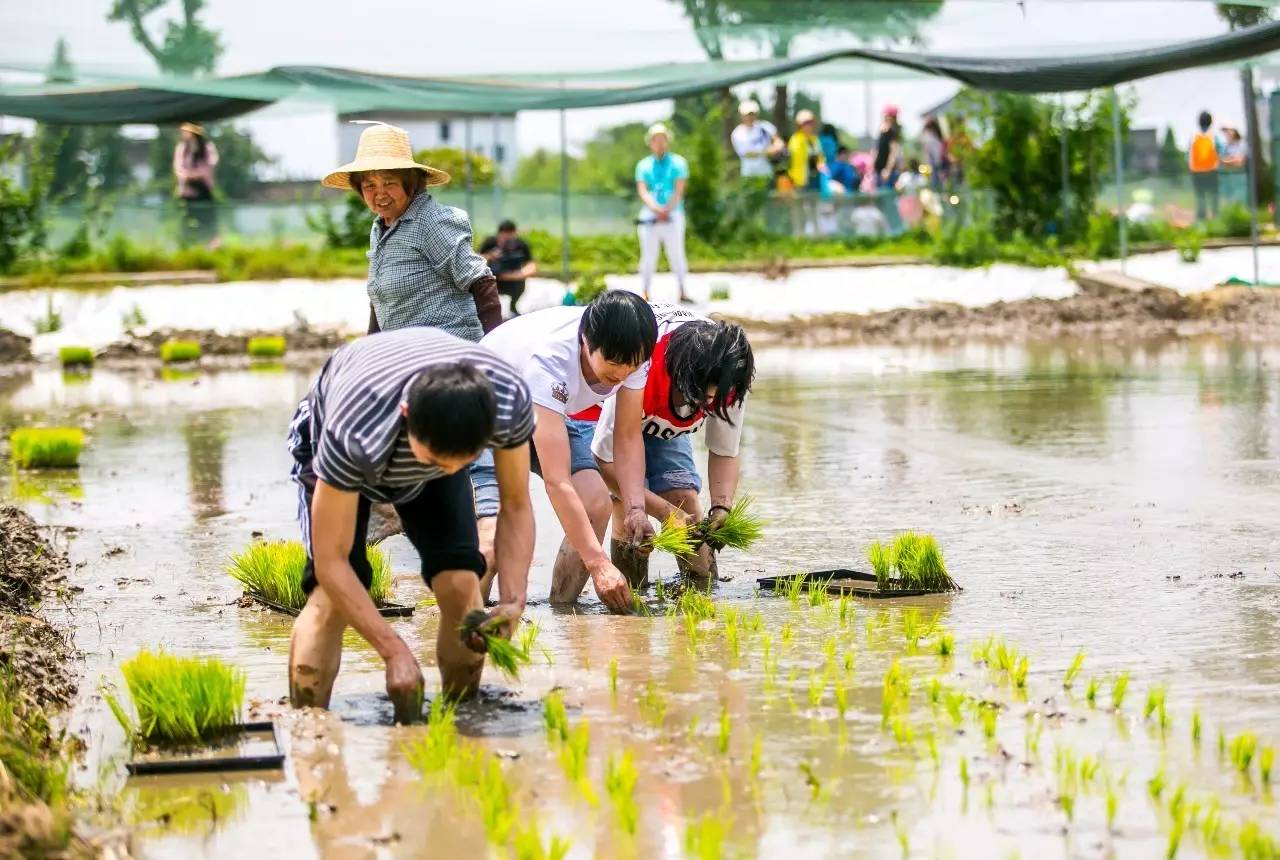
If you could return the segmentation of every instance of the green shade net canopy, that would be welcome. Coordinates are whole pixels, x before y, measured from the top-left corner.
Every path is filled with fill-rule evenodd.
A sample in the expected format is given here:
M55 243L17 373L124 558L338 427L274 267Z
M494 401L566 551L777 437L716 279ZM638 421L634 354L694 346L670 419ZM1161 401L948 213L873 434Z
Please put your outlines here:
M113 79L106 75L77 84L0 85L0 113L62 124L174 123L189 120L220 120L242 115L283 100L304 100L326 105L339 112L409 110L488 114L520 111L592 108L668 99L760 80L782 78L820 65L852 61L889 65L907 73L948 77L973 88L1028 93L1072 92L1107 87L1181 69L1242 62L1280 50L1279 21L1176 45L1092 55L1045 57L964 57L862 48L838 48L793 58L662 65L614 72L489 76L408 77L317 66L286 66L242 76L198 78L169 77Z

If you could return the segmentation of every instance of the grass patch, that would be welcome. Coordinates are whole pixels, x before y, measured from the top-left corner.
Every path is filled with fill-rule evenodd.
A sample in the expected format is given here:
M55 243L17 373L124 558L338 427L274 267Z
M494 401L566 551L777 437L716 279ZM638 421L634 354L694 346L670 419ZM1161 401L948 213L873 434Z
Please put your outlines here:
M250 338L247 343L247 352L251 357L260 358L278 358L285 355L287 347L286 339L282 336L263 336Z
M726 547L741 550L748 549L763 536L763 521L748 511L754 500L752 497L743 497L732 505L724 522L718 529L706 531L707 540L722 544Z
M306 562L306 552L301 542L292 540L260 541L252 542L245 550L231 557L227 572L243 586L246 592L293 610L301 610L307 601L302 588ZM390 600L392 575L389 555L378 546L369 545L366 553L374 572L369 593L376 606L383 606Z
M190 362L199 360L202 354L201 345L197 341L175 340L169 340L161 344L159 352L161 360L166 364L171 363Z
M245 676L243 672L214 658L181 657L161 651L153 652L143 650L120 667L137 718L131 717L117 697L110 692L104 692L104 698L121 725L135 742L193 744L216 737L238 722L245 691Z
M93 365L95 357L92 349L84 346L64 346L59 349L59 362L65 368L88 367Z
M10 458L17 467L26 469L47 468L74 468L78 466L79 456L84 443L84 432L78 428L19 428L10 434Z

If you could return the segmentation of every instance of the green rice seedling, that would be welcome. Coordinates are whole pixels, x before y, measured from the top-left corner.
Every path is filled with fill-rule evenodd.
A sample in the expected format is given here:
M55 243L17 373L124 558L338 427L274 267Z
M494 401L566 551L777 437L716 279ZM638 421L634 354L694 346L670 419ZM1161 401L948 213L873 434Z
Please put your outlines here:
M536 621L525 623L519 630L519 647L525 654L532 655L535 646L540 651L547 665L553 665L554 657L550 651L538 642L542 631L540 623Z
M23 469L58 468L74 468L78 466L79 456L84 443L84 432L78 428L20 428L10 432L10 457L14 465Z
M59 360L62 368L76 368L93 366L95 357L92 349L84 346L64 346L59 349Z
M457 750L458 736L456 725L456 702L448 702L444 696L436 696L427 715L426 732L404 746L406 761L422 775L427 776L443 772L452 762Z
M753 612L749 611L743 613L743 624L744 628L749 634L753 634L762 632L764 627L764 617L762 612L757 611Z
M731 718L726 706L722 706L719 719L719 727L717 743L717 749L720 755L727 755L729 749L731 738Z
M1026 730L1024 736L1024 759L1028 762L1034 762L1038 761L1039 745L1043 729L1043 722L1033 713L1028 713Z
M1065 674L1063 684L1064 689L1071 689L1077 677L1082 669L1086 656L1085 650L1080 650L1075 655Z
M650 540L650 547L654 550L668 553L678 556L691 556L697 551L698 541L693 532L693 527L684 524L677 512L672 512L664 521L660 529Z
M169 340L160 345L160 357L163 363L191 362L200 359L202 352L201 345L197 341Z
M604 785L621 829L629 835L634 836L637 831L639 816L639 807L635 796L638 774L632 755L628 750L618 755L613 755L606 762Z
M909 653L913 653L917 650L919 641L924 633L919 609L913 607L904 610L902 617L904 636L909 649Z
M794 633L792 624L788 621L783 624L780 631L780 640L783 646L785 647L790 645L793 639Z
M230 557L227 573L239 582L248 594L260 597L289 609L299 611L304 607L307 597L302 588L306 561L306 551L301 542L294 540L265 541L256 539L246 549ZM369 545L366 552L373 571L369 594L375 605L383 605L391 598L392 572L389 555L379 546Z
M752 745L749 768L751 777L753 781L758 780L762 765L763 735L758 732L754 736Z
M900 710L909 708L910 684L910 676L901 666L898 660L894 660L886 672L882 685L882 725L887 726L892 715Z
M868 547L867 558L881 590L888 590L895 565L892 547L883 544L876 540Z
M653 724L659 728L663 724L667 708L666 700L651 681L645 685L644 693L639 697L639 707L642 714Z
M934 649L937 655L944 660L953 656L955 652L955 643L954 634L944 629L939 632L934 644Z
M783 594L791 605L798 605L805 592L808 585L807 576L804 574L798 574L785 581L783 590Z
M910 846L909 833L904 825L899 818L897 810L893 810L891 814L891 820L895 830L895 834L901 850L902 856L906 858L910 857Z
M684 841L685 855L693 860L720 860L725 856L724 845L728 832L728 822L720 816L712 813L707 813L688 825L685 832Z
M925 686L927 700L931 706L935 708L942 703L943 686L939 678L935 676L929 679Z
M557 690L553 690L545 698L543 704L543 721L549 740L562 742L568 739L569 727L567 713L562 694Z
M1226 739L1224 731L1220 728L1217 734L1217 743L1218 757L1220 761L1226 758Z
M947 690L944 695L943 703L948 714L955 725L959 726L963 721L963 708L966 701L965 695L961 692L954 690Z
M610 662L609 669L609 687L611 692L616 694L618 677L618 666L617 659L613 658Z
M1158 716L1160 711L1165 707L1165 702L1167 691L1165 687L1161 686L1154 686L1149 689L1143 711L1143 717L1144 721L1148 721L1154 716Z
M210 739L228 730L237 723L243 701L246 680L243 672L214 658L181 657L162 651L143 650L120 666L136 718L131 717L112 692L104 692L104 700L134 742L194 744Z
M1191 724L1191 738L1193 746L1199 749L1202 737L1202 720L1200 711L1197 707L1192 713Z
M845 717L848 706L848 689L843 680L837 678L833 680L833 695L837 711L841 719Z
M967 757L961 755L959 762L959 777L961 781L964 792L968 791L970 784L970 775Z
M1249 732L1245 732L1232 739L1229 748L1230 759L1235 768L1243 775L1248 777L1252 763L1257 754L1258 741L1256 735Z
M1275 748L1272 746L1266 746L1261 749L1259 753L1259 765L1261 778L1264 785L1270 785L1275 761Z
M815 670L810 670L808 685L808 696L811 707L817 708L823 699L828 678L825 672L820 674Z
M1107 827L1109 831L1113 831L1118 812L1120 794L1116 783L1108 776L1104 781L1105 793L1104 804Z
M899 576L888 580L888 586L905 589L922 589L940 591L954 591L958 587L948 573L941 552L933 535L920 535L913 532L904 532L895 539L891 552L895 568Z
M260 358L279 358L285 355L287 344L284 336L261 336L250 338L247 343L247 352L251 357Z
M464 637L477 633L483 637L489 660L504 676L513 681L518 681L521 670L531 662L531 657L528 651L505 637L493 631L506 621L501 618L489 618L483 610L477 609L468 614L459 630Z
M559 758L566 777L577 787L584 798L590 805L596 806L598 799L590 782L588 773L590 738L588 723L584 720L569 731L567 736L559 747Z
M1029 670L1029 658L1024 655L1017 662L1010 672L1010 677L1015 686L1018 690L1025 690L1027 685L1027 678Z
M707 531L705 536L707 540L723 544L726 547L739 550L747 550L763 536L764 524L762 520L751 513L749 509L755 500L751 497L745 496L732 505L725 520L719 528Z
M1240 850L1240 856L1248 860L1274 860L1280 856L1280 842L1263 831L1260 825L1255 821L1250 819L1242 823L1238 832L1238 846Z
M712 598L704 592L696 588L688 588L682 592L676 604L678 613L683 616L689 622L695 624L701 621L714 619L718 612L718 607Z
M828 578L814 582L809 582L806 591L808 602L810 606L816 608L829 609L832 599L831 595L828 589L831 578Z
M926 737L926 747L935 771L939 770L941 762L939 749L935 732L930 732Z
M1161 797L1166 786L1166 776L1163 766L1147 781L1148 792L1153 800L1158 801Z
M847 674L852 674L854 667L854 652L851 650L845 652L842 664L844 672Z
M1126 671L1117 676L1112 682L1111 693L1111 701L1113 709L1118 711L1122 708L1124 700L1126 696L1129 679L1129 673Z
M993 743L996 739L997 729L998 707L984 703L978 704L978 713L980 724L982 728L984 736L989 743Z
M1097 678L1090 678L1086 686L1086 694L1085 692L1086 701L1091 708L1096 707L1097 698L1101 687L1101 680Z
M890 732L898 746L903 749L909 748L912 745L914 734L906 717L901 713L896 713L890 719L889 724Z
M822 782L811 765L807 762L802 761L797 764L798 768L804 776L806 784L810 790L810 801L818 801L822 795Z
M741 655L741 630L739 620L739 611L732 609L725 609L722 613L722 618L724 625L724 638L732 656L736 661Z
M572 846L568 839L554 833L548 842L544 845L539 828L538 821L534 819L521 829L517 830L513 842L515 860L565 860Z
M846 627L852 622L854 614L854 598L846 593L842 593L838 599L839 620L842 627Z

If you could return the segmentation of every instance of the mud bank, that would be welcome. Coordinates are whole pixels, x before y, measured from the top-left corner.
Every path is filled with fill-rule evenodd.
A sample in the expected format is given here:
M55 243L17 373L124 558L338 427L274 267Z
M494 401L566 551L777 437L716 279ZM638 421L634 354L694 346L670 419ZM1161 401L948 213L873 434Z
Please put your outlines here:
M744 326L758 345L776 344L817 345L946 340L974 338L1042 339L1069 335L1123 339L1216 334L1256 339L1270 339L1280 336L1280 292L1230 286L1188 296L1166 288L1151 288L1140 291L1116 290L1090 290L1062 299L1034 298L975 307L947 304L866 314L822 314L777 321L718 314Z
M0 507L0 857L129 857L127 842L123 832L103 830L103 822L110 819L69 788L69 767L82 751L82 743L53 724L54 716L71 704L77 690L75 662L78 656L67 633L50 625L39 613L39 602L64 589L68 560L43 537L33 519L13 506Z
M346 343L346 337L338 332L328 331L297 330L285 332L263 331L230 334L220 334L214 331L186 329L161 329L149 333L136 335L110 345L97 355L102 360L158 358L161 345L169 340L183 340L199 342L203 356L246 356L248 343L251 338L284 336L289 351L330 351Z

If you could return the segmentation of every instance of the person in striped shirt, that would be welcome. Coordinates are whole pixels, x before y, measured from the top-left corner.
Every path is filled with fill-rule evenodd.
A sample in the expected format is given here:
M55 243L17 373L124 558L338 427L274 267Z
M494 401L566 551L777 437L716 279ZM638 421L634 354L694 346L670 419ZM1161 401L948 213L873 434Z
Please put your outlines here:
M293 705L327 707L341 657L343 631L350 625L379 652L386 664L386 686L401 719L416 719L413 702L420 706L424 679L416 656L380 615L367 593L373 572L365 552L371 502L393 503L408 537L420 554L422 575L441 608L436 659L446 695L468 695L478 687L484 658L482 638L474 635L465 643L457 633L467 612L484 607L479 585L487 567L479 546L468 466L483 449L492 448L501 503L495 551L499 571L499 604L489 613L505 636L511 636L524 609L535 525L528 491L529 443L534 429L533 402L520 373L489 350L439 330L422 327L370 335L345 346L328 359L290 424L289 446L295 462L291 474L300 491L298 515L308 558L303 588L310 596L292 631L289 671Z

